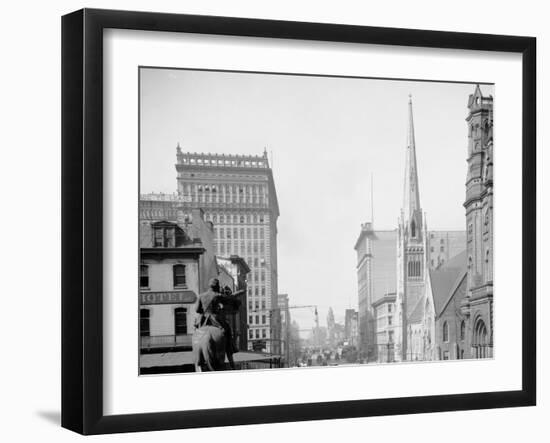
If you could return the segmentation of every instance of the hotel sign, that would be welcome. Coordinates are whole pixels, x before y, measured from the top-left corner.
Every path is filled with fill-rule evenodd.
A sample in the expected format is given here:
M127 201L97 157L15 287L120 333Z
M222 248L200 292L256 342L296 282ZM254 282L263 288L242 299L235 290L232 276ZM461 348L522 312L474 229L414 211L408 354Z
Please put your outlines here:
M164 304L193 303L197 301L197 296L194 291L186 290L184 291L171 291L149 292L140 292L140 304L143 305Z

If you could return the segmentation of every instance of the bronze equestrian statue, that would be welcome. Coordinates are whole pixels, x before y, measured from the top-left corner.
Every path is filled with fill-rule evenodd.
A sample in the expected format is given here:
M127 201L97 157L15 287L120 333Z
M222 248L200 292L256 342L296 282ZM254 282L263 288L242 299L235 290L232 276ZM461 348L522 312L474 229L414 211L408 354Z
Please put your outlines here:
M233 294L227 286L222 293L218 278L212 278L209 283L209 290L199 295L195 309L197 316L195 320L195 330L192 341L196 372L226 370L225 358L227 354L230 368L235 370L233 355L237 350L233 342L233 335L230 326L225 318L224 307L238 308L241 303L239 296L245 291L239 291Z

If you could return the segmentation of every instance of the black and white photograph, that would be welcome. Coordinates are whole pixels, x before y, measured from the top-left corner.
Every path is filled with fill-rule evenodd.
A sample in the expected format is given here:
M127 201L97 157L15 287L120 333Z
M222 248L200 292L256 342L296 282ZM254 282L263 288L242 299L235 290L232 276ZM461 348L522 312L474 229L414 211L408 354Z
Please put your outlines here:
M139 222L139 261L135 267L139 278L139 375L236 370L253 370L418 363L452 360L492 359L499 350L495 324L493 284L494 136L495 84L404 79L305 75L285 73L204 70L156 66L139 66Z

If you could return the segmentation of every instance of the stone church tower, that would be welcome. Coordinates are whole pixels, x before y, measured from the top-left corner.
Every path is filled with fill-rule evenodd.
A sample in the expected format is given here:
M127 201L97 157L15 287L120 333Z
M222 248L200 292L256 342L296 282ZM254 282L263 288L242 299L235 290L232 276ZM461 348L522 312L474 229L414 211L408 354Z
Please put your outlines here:
M466 198L464 205L466 212L467 246L467 296L463 303L462 312L469 320L469 330L466 338L470 340L471 358L490 358L493 354L493 96L483 97L479 84L469 97L468 104L469 113L466 119L468 126L468 169L466 181Z
M409 96L408 111L409 115L403 197L403 204L398 222L397 245L397 285L396 316L397 323L395 329L395 361L407 360L409 323L409 319L413 311L419 302L424 299L427 268L426 252L427 233L425 220L420 203L413 116L411 95Z

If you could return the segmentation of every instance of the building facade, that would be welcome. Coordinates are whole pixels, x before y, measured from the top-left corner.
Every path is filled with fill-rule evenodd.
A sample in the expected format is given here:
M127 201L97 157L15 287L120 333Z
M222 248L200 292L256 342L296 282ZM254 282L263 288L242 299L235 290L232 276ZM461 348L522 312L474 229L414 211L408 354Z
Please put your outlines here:
M141 353L163 350L180 350L191 349L191 335L193 331L195 313L194 307L198 294L204 290L208 279L218 274L215 257L206 251L208 244L212 242L213 233L211 224L204 221L202 211L194 209L185 228L175 222L161 221L156 222L140 221L140 268L139 281L140 347Z
M250 270L246 262L239 256L234 255L227 257L216 257L219 270L219 277L221 288L229 287L232 293L240 291L245 291L239 297L241 304L236 308L232 309L232 311L226 314L226 318L232 328L234 341L236 346L240 351L244 351L248 350L248 333L247 310L247 276Z
M468 115L466 119L468 127L468 169L466 181L466 198L464 204L466 213L467 249L467 297L463 306L463 313L469 318L471 346L471 357L476 358L493 357L493 195L493 96L483 96L479 84L468 100Z
M279 210L272 171L268 163L267 152L260 156L184 153L178 145L176 154L177 194L149 194L141 196L140 211L144 218L173 220L179 210L184 216L195 206L203 209L207 220L213 222L214 236L213 250L216 255L224 257L232 255L243 257L249 267L247 304L249 333L248 340L249 348L275 353L280 353L280 322L272 321L271 310L278 306L277 276L277 222ZM253 347L256 340L263 348Z
M345 312L344 333L344 337L345 345L358 346L359 338L359 320L358 311L351 309L346 309Z
M385 293L395 291L396 273L396 230L388 231L374 230L372 222L362 224L360 233L355 245L357 263L356 267L358 287L358 337L360 358L375 362L377 350L375 317L372 304L377 300L383 297Z
M289 305L289 298L288 294L278 294L278 312L280 319L281 342L280 351L282 356L283 354L287 367L290 363L290 353L291 331L291 319Z
M377 362L382 363L387 363L395 361L394 349L395 339L395 333L396 293L388 293L373 303L373 307L376 324L376 335L377 357Z

